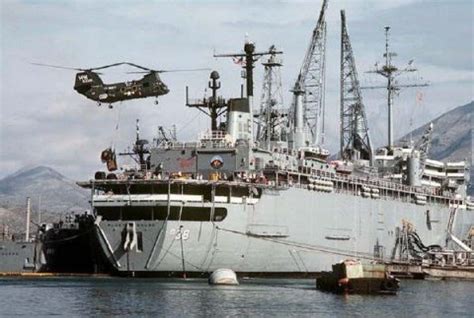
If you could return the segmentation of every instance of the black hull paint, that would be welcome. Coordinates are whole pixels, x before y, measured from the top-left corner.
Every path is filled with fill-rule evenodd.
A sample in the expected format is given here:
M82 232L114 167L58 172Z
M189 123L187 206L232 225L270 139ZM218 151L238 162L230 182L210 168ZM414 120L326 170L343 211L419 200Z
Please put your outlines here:
M110 270L104 261L94 235L94 218L89 215L81 215L76 217L73 223L59 223L53 228L49 230L44 234L43 241L43 252L46 258L46 265L40 270L44 272L65 273L84 273L89 274L108 273Z

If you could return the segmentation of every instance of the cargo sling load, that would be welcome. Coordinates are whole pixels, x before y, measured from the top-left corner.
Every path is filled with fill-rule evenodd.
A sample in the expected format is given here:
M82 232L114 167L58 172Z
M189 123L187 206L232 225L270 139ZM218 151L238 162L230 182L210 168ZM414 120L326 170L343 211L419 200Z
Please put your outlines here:
M317 115L322 111L324 42L318 35L325 34L324 12L328 3L324 1L310 49L312 61L308 70L317 77L317 103L310 102L304 95L316 88L308 79L297 82L303 85L294 90L295 101L288 111L287 123L282 119L284 127L275 127L281 138L268 137L265 132L268 126L254 129L255 113L259 113L254 106L253 75L256 60L263 57L270 59L281 52L276 50L258 51L254 42L246 41L243 52L218 55L242 60L246 73L246 96L220 97L217 92L221 85L217 73L211 73L212 97L197 100L187 99L187 106L209 113L211 127L192 142L183 142L169 137L150 144L143 141L128 154L141 163L134 169L96 174L97 178L78 184L91 190L91 205L96 217L95 226L96 244L117 273L125 275L151 275L202 276L221 268L228 268L240 275L306 276L329 269L343 258L382 261L389 261L397 239L396 232L404 222L409 221L426 244L445 244L447 229L461 239L465 237L474 221L473 204L465 197L465 163L443 163L423 158L423 175L419 183L409 181L407 158L412 157L421 149L395 148L384 155L376 154L368 170L340 170L337 163L327 160L329 153L321 147ZM369 125L363 120L356 120L363 126L350 132L366 143L350 143L361 154L347 157L346 162L357 159L370 161L369 143L363 134ZM360 99L355 101L354 116L364 117ZM352 56L344 70L356 69ZM344 78L344 84L357 85L356 80ZM344 56L353 55L346 44Z

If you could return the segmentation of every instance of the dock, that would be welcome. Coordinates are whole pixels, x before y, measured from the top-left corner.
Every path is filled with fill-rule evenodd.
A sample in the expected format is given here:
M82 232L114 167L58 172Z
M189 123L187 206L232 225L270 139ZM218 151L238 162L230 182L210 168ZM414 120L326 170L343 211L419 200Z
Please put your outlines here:
M427 265L429 266L412 264L394 263L387 265L387 269L390 274L396 277L401 278L424 279L449 280L474 280L474 266L441 266Z
M110 277L110 275L106 274L98 274L76 273L69 273L49 272L0 272L0 278L9 277L17 277L34 278L57 277Z

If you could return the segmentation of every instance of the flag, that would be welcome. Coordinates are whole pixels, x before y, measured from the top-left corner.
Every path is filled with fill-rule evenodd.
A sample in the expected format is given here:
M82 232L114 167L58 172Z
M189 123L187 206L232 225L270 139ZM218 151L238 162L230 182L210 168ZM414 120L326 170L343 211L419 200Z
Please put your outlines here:
M243 57L233 57L233 61L234 63L239 65L244 66L246 65L246 63Z
M194 159L197 158L192 156L189 158L178 158L177 160L180 168L185 170L191 168L195 165L196 160Z

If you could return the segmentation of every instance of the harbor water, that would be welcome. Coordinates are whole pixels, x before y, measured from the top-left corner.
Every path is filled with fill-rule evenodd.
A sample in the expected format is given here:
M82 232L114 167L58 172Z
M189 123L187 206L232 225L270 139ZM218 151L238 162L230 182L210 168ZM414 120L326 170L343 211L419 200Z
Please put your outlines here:
M474 286L473 282L453 281L425 281L403 280L398 296L388 296L334 295L316 290L314 280L242 279L239 286L209 286L206 279L138 279L99 277L88 278L77 278L50 277L46 278L0 278L0 317L22 316L33 317L55 316L74 317L109 316L200 317L250 317L261 316L286 317L472 317L474 308Z

